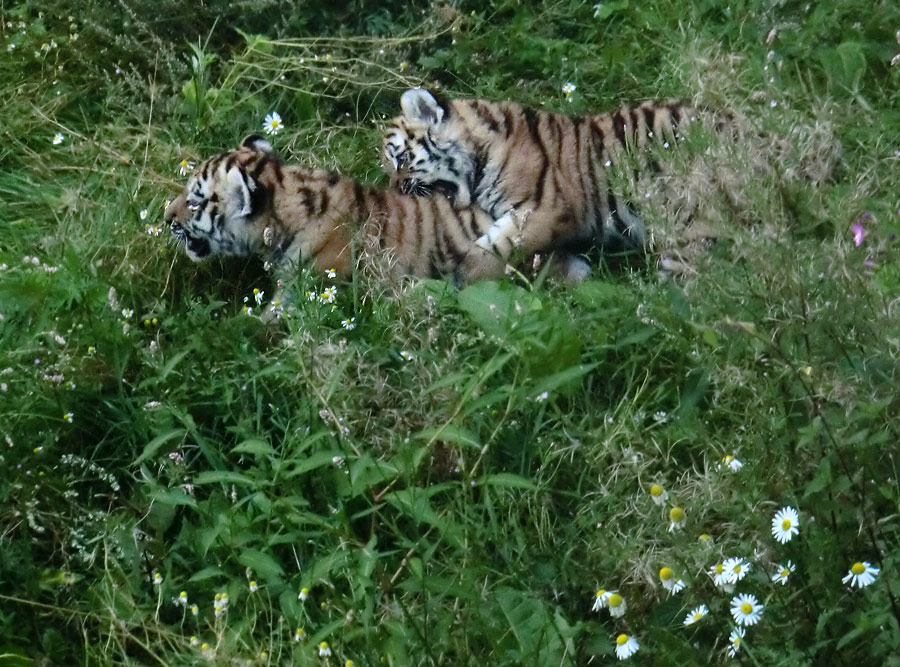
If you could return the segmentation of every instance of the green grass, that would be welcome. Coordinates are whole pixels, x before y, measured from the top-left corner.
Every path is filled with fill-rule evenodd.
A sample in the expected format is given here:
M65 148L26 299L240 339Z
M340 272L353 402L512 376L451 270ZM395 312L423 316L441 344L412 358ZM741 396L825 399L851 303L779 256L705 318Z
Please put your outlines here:
M736 660L753 665L900 664L898 485L900 281L900 68L893 67L900 8L889 2L602 3L520 3L308 3L292 12L279 3L84 3L76 14L65 2L0 4L0 433L0 664L197 664L579 665L612 663L617 634L638 638L637 664L682 665L728 662L729 600L705 572L724 558L741 555L753 564L735 592L755 594L765 607L760 623L749 628ZM301 299L283 326L271 327L242 312L256 288L271 296L275 286L257 262L221 261L194 266L161 233L163 203L184 184L177 164L231 147L277 109L287 128L272 140L288 159L384 183L379 164L380 129L396 111L403 88L418 84L580 114L650 97L688 98L735 113L747 132L734 145L701 140L669 159L666 180L627 182L662 253L678 252L695 271L676 281L658 278L654 266L601 266L577 288L524 278L457 289L438 281L397 281L372 268L337 286L336 308ZM707 249L684 243L673 192L715 227L719 241ZM800 511L800 534L782 546L770 536L771 517L786 504ZM629 608L621 620L591 609L597 589L619 589ZM856 560L882 569L872 586L852 591L840 581ZM680 594L667 596L657 573L666 565L688 583ZM320 291L331 282L305 273L297 277L297 292ZM784 587L769 578L788 558L798 567ZM711 614L690 628L681 622L701 602ZM669 531L669 508L686 510L684 527ZM648 494L655 483L670 494L661 507ZM850 227L857 220L868 234L857 247ZM721 464L728 454L745 464L736 473ZM560 89L568 81L578 86L570 103ZM322 640L334 655L318 657Z

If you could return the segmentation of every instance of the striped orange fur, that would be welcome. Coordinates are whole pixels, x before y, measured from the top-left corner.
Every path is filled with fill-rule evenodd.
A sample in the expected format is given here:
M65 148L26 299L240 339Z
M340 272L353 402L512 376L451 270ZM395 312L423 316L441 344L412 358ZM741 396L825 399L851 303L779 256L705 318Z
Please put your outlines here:
M345 278L352 271L353 255L351 245L355 240L391 256L396 272L418 276L446 276L461 282L502 275L505 263L473 242L487 231L494 220L477 207L456 208L443 196L411 197L397 190L373 188L329 171L308 169L283 163L266 140L252 135L236 148L210 158L197 167L183 192L171 203L164 214L174 236L191 258L198 261L213 255L249 256L258 254L274 266L285 269L303 264L311 265L321 272L332 269Z

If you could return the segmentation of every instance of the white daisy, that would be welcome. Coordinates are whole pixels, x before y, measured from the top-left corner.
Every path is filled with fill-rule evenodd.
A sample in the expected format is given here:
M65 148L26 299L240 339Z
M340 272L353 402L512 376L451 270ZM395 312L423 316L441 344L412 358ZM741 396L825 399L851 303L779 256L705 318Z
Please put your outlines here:
M750 626L755 624L760 620L763 609L763 605L759 603L756 597L751 594L740 594L731 599L731 613L737 624Z
M576 85L570 82L566 82L562 87L562 92L568 96L575 92L577 88Z
M734 657L740 648L741 643L746 633L746 631L742 628L738 627L733 629L729 636L729 645L728 654L730 657Z
M686 517L684 509L674 505L670 510L669 515L670 520L669 531L670 532L683 527Z
M619 660L623 660L632 656L640 647L639 643L635 638L625 634L619 634L616 640L616 654Z
M715 586L723 588L726 592L730 592L733 590L733 586L730 582L731 574L725 567L725 563L717 563L708 570L709 576L713 578L714 584Z
M655 504L659 505L663 505L668 498L668 494L661 485L655 484L650 487L649 492L651 498Z
M742 580L750 570L751 566L750 562L745 562L743 558L730 558L724 561L723 566L727 574L727 581L732 584Z
M791 573L795 572L796 566L789 560L786 565L779 565L777 571L772 575L771 579L773 583L780 583L785 586Z
M274 135L281 131L283 124L282 119L277 112L273 111L265 117L264 126L264 130L267 134Z
M318 655L321 657L327 657L332 655L332 652L327 642L323 641L318 644Z
M783 544L791 540L793 536L799 534L799 516L796 510L788 505L777 512L775 516L772 520L772 534L778 542Z
M616 591L608 591L604 589L598 589L596 593L594 602L592 606L592 611L598 611L608 606L608 601L610 597Z
M659 573L660 580L664 588L672 594L676 594L685 588L685 583L682 579L675 577L673 570L668 567L662 567Z
M58 145L62 143L63 142L65 138L64 134L57 132L54 136L52 140L52 144L54 145Z
M623 617L627 609L627 604L623 597L617 593L612 593L607 600L607 604L609 608L610 614L613 617Z
M843 583L860 588L867 586L873 582L881 569L873 567L869 563L865 562L857 562L852 565L846 576L841 579Z
M193 171L195 165L194 162L187 159L182 159L179 164L178 169L178 174L181 176L185 176L189 174Z
M708 607L704 604L701 605L690 611L685 618L683 622L684 626L690 626L704 618L709 612Z
M732 472L737 472L743 467L743 463L732 455L726 455L722 460L722 464L729 468Z

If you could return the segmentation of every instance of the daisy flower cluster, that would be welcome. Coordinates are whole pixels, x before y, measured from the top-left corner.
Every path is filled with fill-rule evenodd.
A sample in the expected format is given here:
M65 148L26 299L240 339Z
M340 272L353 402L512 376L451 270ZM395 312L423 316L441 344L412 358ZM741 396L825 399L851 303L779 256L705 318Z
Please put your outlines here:
M727 608L731 623L730 633L724 643L726 656L735 658L747 636L748 629L764 622L768 593L761 598L755 590L734 590L750 582L749 576L757 567L752 559L741 556L731 556L712 564L706 571L715 589L727 595ZM770 533L777 545L785 545L801 534L801 513L789 504L776 511L771 520ZM595 594L591 611L598 612L607 610L612 618L621 620L626 614L627 606L622 592L600 588ZM872 584L881 571L864 560L852 564L842 582L852 588L863 588ZM681 623L685 629L704 621L708 615L724 614L725 604L703 601L687 611ZM777 565L771 573L762 578L757 577L753 583L769 582L769 586L786 586L798 567L789 559ZM669 596L678 594L689 585L679 576L674 566L666 564L658 572L659 583ZM637 638L628 634L618 634L615 638L615 652L618 659L625 660L637 652L641 645ZM673 504L668 510L669 531L680 531L685 524L686 514L683 508ZM661 484L655 483L647 489L653 504L662 507L668 506L669 494ZM744 465L731 454L723 459L718 469L738 473ZM700 541L707 546L712 544L711 538L705 534L700 536Z

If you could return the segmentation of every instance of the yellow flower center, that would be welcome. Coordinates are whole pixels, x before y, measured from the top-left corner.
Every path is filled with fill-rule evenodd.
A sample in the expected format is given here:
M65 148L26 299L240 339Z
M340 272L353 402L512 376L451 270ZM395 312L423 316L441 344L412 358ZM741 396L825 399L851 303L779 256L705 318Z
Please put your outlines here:
M746 602L741 605L740 609L743 614L747 615L751 613L753 609L752 605Z
M671 508L669 515L670 519L675 522L679 522L683 521L685 517L685 513L683 509L677 506Z
M786 530L790 529L792 524L790 520L786 519L782 521L782 530Z
M702 619L703 615L702 613L698 612L693 615L693 620L696 621Z
M788 577L789 573L790 573L788 569L786 568L781 571L781 577L785 578Z
M616 644L620 646L626 644L629 638L628 635L624 634L620 634L617 638L616 640Z
M856 575L861 575L867 570L864 564L860 562L855 562L851 568L851 572Z
M608 603L610 607L617 607L621 605L623 601L622 596L614 592L608 599Z
M659 485L652 485L649 491L651 496L658 497L663 494L663 488Z
M715 566L716 575L717 574L721 575L724 571L724 567L723 564L720 563Z
M668 567L663 567L659 573L660 579L665 581L671 579L674 575L673 570Z
M733 571L735 574L739 574L742 570L742 566L738 564L739 565L734 566Z
M271 123L271 124L273 128L278 127L279 123L280 122L276 119L273 119Z
M602 597L605 592L606 592L605 589L599 589L596 593L596 597L598 598Z

